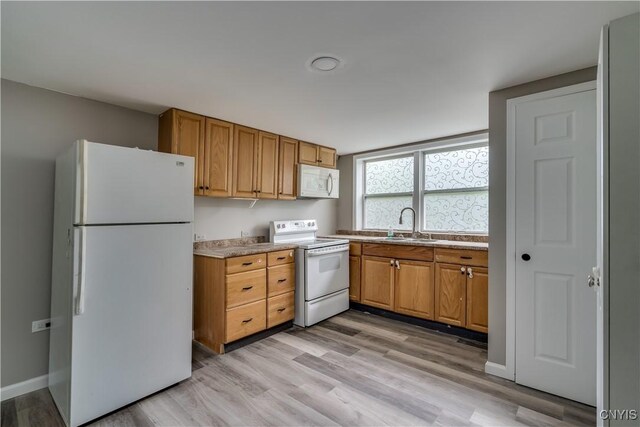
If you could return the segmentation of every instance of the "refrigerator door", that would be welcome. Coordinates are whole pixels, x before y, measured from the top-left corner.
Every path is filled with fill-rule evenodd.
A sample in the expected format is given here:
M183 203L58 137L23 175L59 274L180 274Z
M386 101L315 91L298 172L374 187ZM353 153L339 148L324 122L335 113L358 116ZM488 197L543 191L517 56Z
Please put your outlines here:
M80 235L74 243L79 249L78 260L75 264L73 299L70 424L74 426L85 423L187 378L191 376L192 300L192 255L191 224L155 224L144 225L77 227Z
M95 143L82 140L75 143L77 160L76 177L76 203L74 224L81 225L112 224L189 222L193 221L193 190L194 158L190 157Z

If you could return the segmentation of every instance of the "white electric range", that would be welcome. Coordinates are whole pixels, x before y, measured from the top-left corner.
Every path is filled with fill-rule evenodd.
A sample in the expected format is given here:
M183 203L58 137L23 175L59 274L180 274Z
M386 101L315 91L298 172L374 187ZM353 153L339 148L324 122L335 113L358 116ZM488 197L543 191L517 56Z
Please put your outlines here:
M316 238L318 228L316 220L289 220L287 221L271 221L270 226L270 242L275 243L293 243L298 245L296 252L296 279L295 312L294 324L304 327L310 326L323 320L347 310L349 306L348 290L349 286L349 241L345 239Z

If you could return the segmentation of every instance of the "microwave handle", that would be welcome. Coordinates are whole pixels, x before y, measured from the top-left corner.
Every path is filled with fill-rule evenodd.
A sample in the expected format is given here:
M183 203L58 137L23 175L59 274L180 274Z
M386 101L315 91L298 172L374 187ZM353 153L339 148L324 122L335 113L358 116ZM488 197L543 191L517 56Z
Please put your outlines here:
M330 183L330 188L328 191L328 195L331 195L333 191L334 185L333 178L331 173L329 173L328 176L328 187Z

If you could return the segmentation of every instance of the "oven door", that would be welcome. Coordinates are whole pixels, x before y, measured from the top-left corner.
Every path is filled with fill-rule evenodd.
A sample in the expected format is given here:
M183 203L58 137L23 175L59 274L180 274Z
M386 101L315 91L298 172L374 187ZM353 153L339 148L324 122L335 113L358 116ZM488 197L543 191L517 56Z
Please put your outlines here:
M349 244L341 245L308 250L305 251L305 298L308 301L330 294L349 287Z

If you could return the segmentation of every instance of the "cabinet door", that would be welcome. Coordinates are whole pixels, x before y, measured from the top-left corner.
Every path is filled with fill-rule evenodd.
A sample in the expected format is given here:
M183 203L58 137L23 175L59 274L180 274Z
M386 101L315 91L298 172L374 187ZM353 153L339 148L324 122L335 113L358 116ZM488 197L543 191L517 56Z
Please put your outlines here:
M479 267L467 267L466 294L467 313L466 318L466 328L486 333L488 332L488 269Z
M233 197L237 197L256 198L256 183L257 179L256 166L256 162L258 150L258 130L236 125L235 128L233 146L233 168L232 191Z
M199 115L175 109L172 109L159 116L159 130L158 151L195 157L194 185L194 195L200 195L204 194L203 172L204 167L203 156L203 149L205 129L205 117Z
M297 159L298 141L285 137L281 136L279 144L279 156L278 199L287 200L291 200L296 199L296 167Z
M320 146L318 148L318 165L323 167L332 168L336 168L336 150L332 148Z
M464 267L459 265L436 263L435 296L435 320L457 326L465 327L466 295L466 271Z
M215 197L229 197L232 193L231 185L232 179L233 158L232 154L233 150L233 124L226 122L210 118L206 118L206 128L204 146L204 195Z
M300 140L298 149L299 151L299 156L298 160L300 164L317 165L318 163L318 147L317 145L301 141Z
M353 301L360 302L361 273L361 256L349 256L349 272L350 276L349 289L349 298Z
M394 311L404 314L427 319L434 319L434 264L431 262L426 262L403 260L399 260L397 266L394 284L395 292Z
M278 143L279 139L278 135L260 131L258 136L257 181L257 188L258 197L262 199L276 199L278 196Z
M362 261L361 292L361 303L389 310L393 308L393 278L395 269L391 265L393 260L386 258L363 256Z

